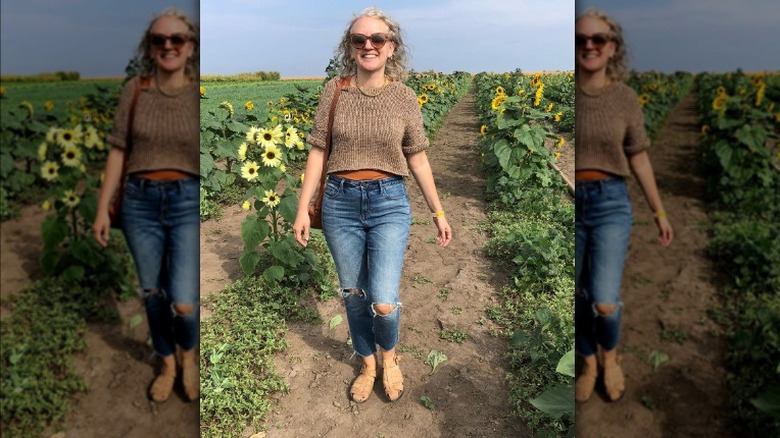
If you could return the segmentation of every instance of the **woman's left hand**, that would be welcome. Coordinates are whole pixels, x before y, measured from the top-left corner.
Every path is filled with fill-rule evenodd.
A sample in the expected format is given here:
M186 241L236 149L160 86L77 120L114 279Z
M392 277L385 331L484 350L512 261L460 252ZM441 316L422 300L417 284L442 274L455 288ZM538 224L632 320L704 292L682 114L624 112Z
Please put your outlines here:
M670 223L666 217L656 218L655 221L658 228L659 242L663 247L667 246L672 242L673 238L673 230Z
M438 229L437 242L439 246L445 247L449 244L452 239L452 230L450 226L447 221L446 217L443 216L438 218L434 218L434 221Z

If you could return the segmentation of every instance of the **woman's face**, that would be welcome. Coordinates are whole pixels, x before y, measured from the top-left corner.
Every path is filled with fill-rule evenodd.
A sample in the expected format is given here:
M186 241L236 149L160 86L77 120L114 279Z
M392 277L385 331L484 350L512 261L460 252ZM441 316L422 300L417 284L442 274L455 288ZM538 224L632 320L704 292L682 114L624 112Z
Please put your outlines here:
M605 71L610 58L615 54L616 44L612 41L610 28L608 24L600 18L591 16L585 16L576 21L575 28L576 61L579 69L591 73L596 73L600 71Z
M364 45L360 49L351 44L351 55L356 61L359 69L368 72L384 71L387 60L393 53L395 47L393 42L389 40L389 27L381 20L373 17L364 16L360 18L355 22L350 30L350 35L362 35L367 37ZM380 48L375 47L370 37L375 34L384 34L388 39Z
M150 30L150 35L151 55L158 69L170 73L183 71L189 58L192 54L194 49L194 44L189 37L189 30L187 24L183 21L177 18L169 16L163 16L155 21Z

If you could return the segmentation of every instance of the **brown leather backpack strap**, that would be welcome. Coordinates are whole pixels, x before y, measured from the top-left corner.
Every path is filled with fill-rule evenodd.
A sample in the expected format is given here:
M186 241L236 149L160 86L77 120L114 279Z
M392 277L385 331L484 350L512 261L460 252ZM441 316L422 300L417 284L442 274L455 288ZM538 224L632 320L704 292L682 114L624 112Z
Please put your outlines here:
M323 166L320 181L319 189L316 204L318 210L322 203L322 201L327 170L327 164L331 148L332 140L332 130L336 107L338 101L342 90L348 86L350 79L349 77L341 77L338 85L333 97L329 113L328 125L326 135L326 143L325 152L323 160Z
M126 174L128 158L132 148L132 135L135 112L137 103L141 90L150 87L151 77L143 77L139 77L138 85L135 88L129 111L128 124L126 132L124 154L119 190L119 197L124 191L124 183Z

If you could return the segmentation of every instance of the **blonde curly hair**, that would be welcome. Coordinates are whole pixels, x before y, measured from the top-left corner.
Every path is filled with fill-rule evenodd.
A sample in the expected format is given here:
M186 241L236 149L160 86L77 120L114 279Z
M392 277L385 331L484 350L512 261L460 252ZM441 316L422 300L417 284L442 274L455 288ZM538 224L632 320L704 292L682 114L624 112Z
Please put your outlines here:
M383 12L375 7L371 7L354 16L347 26L342 39L335 52L336 61L339 71L339 75L343 77L354 75L357 71L357 62L351 55L350 33L351 29L357 20L363 17L370 17L378 19L385 23L389 30L390 40L395 44L395 49L392 57L388 58L385 68L385 74L392 80L403 81L407 78L408 72L408 50L406 46L403 42L402 33L399 24L390 18Z
M608 61L606 69L606 75L610 78L617 81L623 81L627 79L629 74L628 61L628 49L625 42L621 25L598 8L596 7L590 7L576 18L575 22L584 17L594 17L599 19L606 23L610 29L610 34L611 40L615 45L615 53ZM575 75L579 69L575 64Z
M197 25L185 14L175 7L171 7L164 10L154 16L147 27L143 37L136 50L137 55L140 63L139 74L142 76L149 76L154 74L156 70L156 65L152 55L151 36L150 32L152 27L156 21L163 17L170 17L178 19L185 23L188 29L188 37L194 46L192 55L187 61L185 68L185 75L190 79L197 79L199 75L199 30Z

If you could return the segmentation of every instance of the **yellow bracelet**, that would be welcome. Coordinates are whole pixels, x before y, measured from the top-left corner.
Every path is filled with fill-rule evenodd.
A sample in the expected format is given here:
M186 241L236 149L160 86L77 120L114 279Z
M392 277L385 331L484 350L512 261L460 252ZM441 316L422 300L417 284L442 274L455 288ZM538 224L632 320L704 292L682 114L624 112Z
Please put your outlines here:
M441 210L434 213L432 213L432 217L435 218L440 218L445 216L445 214L443 210Z
M660 211L655 213L655 218L659 218L658 219L662 218L666 218L667 216L666 212L664 211Z

